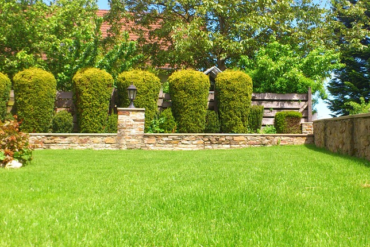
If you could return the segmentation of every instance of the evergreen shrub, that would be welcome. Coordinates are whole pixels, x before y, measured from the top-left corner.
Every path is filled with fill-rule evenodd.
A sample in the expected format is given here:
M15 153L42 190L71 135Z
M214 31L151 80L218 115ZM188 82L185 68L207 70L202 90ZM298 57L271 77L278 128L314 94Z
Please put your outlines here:
M200 133L204 131L205 127L205 121L210 82L208 77L204 73L192 70L181 70L173 73L168 79L172 103L172 112L178 125L178 131L181 133Z
M164 130L162 131L165 133L175 133L176 131L177 125L174 117L173 116L171 108L167 108L161 112L159 118L164 120L161 123L160 121L159 127Z
M264 111L264 106L254 105L252 106L251 106L249 115L248 116L248 122L249 130L254 133L257 133L259 129L260 130L261 130L262 124L263 115Z
M14 83L15 107L18 117L21 122L21 130L28 133L37 132L41 133L44 132L48 132L54 113L54 107L56 95L56 81L53 75L50 73L38 68L30 68L22 71L16 74L13 79Z
M275 128L277 133L293 133L291 134L301 133L300 124L302 116L303 115L299 112L295 111L283 111L275 114L274 125Z
M219 115L221 126L221 131L224 133L248 133L248 117L250 110L253 86L251 77L244 72L238 71L227 70L222 73L219 73L216 78L215 86Z
M137 93L136 98L134 102L135 107L140 108L145 108L145 131L148 131L151 122L154 118L158 112L157 108L157 104L159 92L161 87L161 83L159 78L154 74L150 72L146 71L138 70L132 70L120 74L117 79L118 103L119 107L128 107L130 102L128 98L127 92L127 88L133 83L137 89Z
M73 127L73 116L68 111L64 110L59 112L54 116L54 117L52 121L52 132L55 133L72 133Z
M220 131L220 124L217 112L216 112L212 110L207 110L206 121L205 129L204 132L207 133L219 133Z
M9 96L11 88L11 82L9 78L5 75L1 73L0 74L0 121L2 121L4 120L7 113L7 103L9 100Z
M74 94L73 98L76 109L78 125L80 133L103 133L106 127L107 123L110 99L113 85L113 77L105 71L95 68L86 68L77 72L73 78L73 88Z
M118 115L112 113L112 114L108 116L108 121L107 126L105 130L106 133L117 133L118 127L117 129L118 123Z

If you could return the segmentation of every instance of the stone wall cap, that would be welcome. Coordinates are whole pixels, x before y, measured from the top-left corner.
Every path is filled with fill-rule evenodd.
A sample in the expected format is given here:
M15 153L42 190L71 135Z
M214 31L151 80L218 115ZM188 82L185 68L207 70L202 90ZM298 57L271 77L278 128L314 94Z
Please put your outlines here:
M222 133L144 133L144 136L190 136L271 136L290 137L306 137L315 136L312 134L248 134Z
M29 133L30 136L117 136L117 133Z
M117 108L118 111L145 111L145 108Z
M329 118L317 120L313 121L315 122L332 121L343 120L357 118L366 118L370 117L370 113L366 113L362 114L358 114L345 116L339 117Z

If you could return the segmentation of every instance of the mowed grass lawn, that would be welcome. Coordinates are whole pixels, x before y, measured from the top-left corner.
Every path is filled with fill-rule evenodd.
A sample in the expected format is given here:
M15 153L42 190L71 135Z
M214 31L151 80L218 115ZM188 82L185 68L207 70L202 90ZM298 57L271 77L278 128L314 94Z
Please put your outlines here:
M333 154L310 146L276 146L233 150L188 151L135 151L51 150L35 151L33 164L18 170L0 169L0 246L7 246L370 246L370 165L368 161Z

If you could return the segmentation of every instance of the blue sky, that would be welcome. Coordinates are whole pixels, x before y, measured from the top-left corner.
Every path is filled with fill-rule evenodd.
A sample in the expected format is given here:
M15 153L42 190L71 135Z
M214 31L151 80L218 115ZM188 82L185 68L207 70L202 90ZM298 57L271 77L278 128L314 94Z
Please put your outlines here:
M323 100L319 100L319 102L317 106L316 106L318 113L318 119L329 118L331 117L330 114L331 113L329 109L328 110L327 105ZM109 9L109 5L107 0L98 0L98 3L99 9ZM314 2L321 5L323 7L328 7L328 4L329 0L315 0Z

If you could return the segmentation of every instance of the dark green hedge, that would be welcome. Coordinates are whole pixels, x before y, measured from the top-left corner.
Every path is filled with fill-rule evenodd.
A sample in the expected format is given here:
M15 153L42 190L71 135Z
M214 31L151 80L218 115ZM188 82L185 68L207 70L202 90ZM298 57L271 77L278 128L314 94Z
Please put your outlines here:
M216 79L215 85L218 108L221 127L221 131L224 133L248 133L248 115L250 110L252 93L253 87L251 78L246 73L239 71L226 70L222 73L219 73Z
M50 73L38 68L30 68L22 71L16 74L13 79L14 83L15 105L16 111L18 118L22 123L20 128L24 132L37 132L41 133L49 130L54 113L54 107L56 95L56 81L53 75Z
M164 120L161 122L159 127L162 129L163 129L164 133L175 133L176 131L177 125L172 113L171 108L167 108L161 112L159 118Z
M205 121L210 82L208 77L204 73L192 70L181 70L173 73L168 79L172 103L172 112L178 125L178 131L181 133L200 133L204 131L205 127Z
M0 74L0 121L3 121L5 118L7 111L7 103L9 100L9 96L11 88L11 82L9 78L5 75L1 73Z
M157 102L160 89L161 85L160 79L154 74L150 72L139 70L131 70L133 71L124 72L119 75L117 79L118 103L119 107L128 107L130 102L127 93L127 89L132 82L137 89L137 94L136 98L134 102L135 107L140 108L145 108L145 131L147 131L158 110L157 109Z
M207 110L206 121L205 129L204 132L207 133L219 133L220 131L220 124L217 112L216 112L212 110Z
M275 114L274 125L276 129L277 133L290 133L294 134L301 133L301 129L300 124L302 116L303 115L299 112L295 111L283 111Z
M249 115L248 116L248 122L249 130L254 133L257 133L259 129L260 131L262 126L262 122L264 111L264 106L254 105L252 106L251 106Z
M76 109L78 125L80 133L103 133L106 128L108 117L109 105L113 84L113 77L105 71L95 68L86 68L77 72L73 78L73 88L74 94L73 98Z
M64 110L59 112L54 116L54 117L52 121L52 132L55 133L72 133L73 125L73 116L68 111Z

